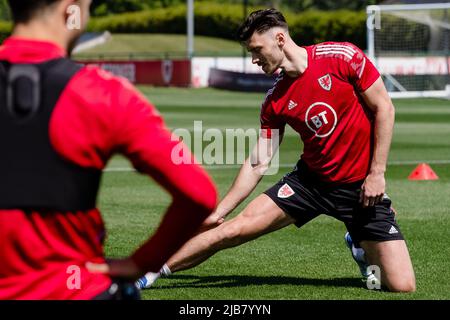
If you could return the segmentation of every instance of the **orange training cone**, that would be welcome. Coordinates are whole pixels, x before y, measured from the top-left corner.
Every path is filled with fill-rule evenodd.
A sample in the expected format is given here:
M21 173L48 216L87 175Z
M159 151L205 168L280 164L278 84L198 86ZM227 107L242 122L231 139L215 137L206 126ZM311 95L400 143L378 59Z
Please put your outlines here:
M438 180L439 178L429 165L425 163L421 163L415 168L409 176L408 179L411 180Z

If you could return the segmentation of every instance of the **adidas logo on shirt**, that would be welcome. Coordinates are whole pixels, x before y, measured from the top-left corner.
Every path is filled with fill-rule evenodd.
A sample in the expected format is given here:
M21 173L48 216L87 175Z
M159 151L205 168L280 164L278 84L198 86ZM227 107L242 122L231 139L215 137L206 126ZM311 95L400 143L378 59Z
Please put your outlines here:
M291 100L290 99L288 106L288 110L290 110L294 108L298 105L297 103Z
M398 230L393 226L392 225L389 231L389 234L397 234L398 232Z

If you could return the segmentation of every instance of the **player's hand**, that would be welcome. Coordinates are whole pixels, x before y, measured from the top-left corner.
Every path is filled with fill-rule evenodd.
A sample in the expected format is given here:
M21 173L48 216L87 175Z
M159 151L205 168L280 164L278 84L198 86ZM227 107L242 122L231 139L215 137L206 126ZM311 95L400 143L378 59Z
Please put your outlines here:
M397 217L397 212L395 208L392 206L391 205L391 209L395 217L396 215Z
M124 279L135 280L144 274L137 266L131 258L126 258L124 259L117 259L109 260L105 263L100 264L98 263L86 262L86 269L92 273L100 273L107 274L114 278L119 278Z
M203 232L214 228L218 226L224 222L226 214L224 212L218 211L217 209L207 217L202 224L198 230L198 234Z
M385 180L384 173L370 173L366 178L362 186L360 197L360 202L363 207L370 207L375 205L382 201L385 191Z

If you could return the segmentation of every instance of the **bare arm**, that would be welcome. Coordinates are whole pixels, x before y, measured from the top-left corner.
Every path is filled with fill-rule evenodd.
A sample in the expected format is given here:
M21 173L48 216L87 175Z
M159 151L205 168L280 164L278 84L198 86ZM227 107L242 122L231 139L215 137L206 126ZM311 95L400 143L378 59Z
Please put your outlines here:
M222 223L225 217L230 213L243 201L248 197L255 188L263 176L270 166L270 162L277 151L283 135L273 134L271 139L260 137L252 152L251 156L245 161L240 170L231 187L217 207L213 214L205 222L207 228Z
M361 195L361 201L364 207L372 206L381 201L385 192L385 174L392 137L395 117L395 112L394 107L381 78L381 76L374 84L361 94L366 104L374 114L375 118L375 131L374 150L369 173L363 185Z
M171 204L162 215L162 219L158 227L146 241L138 247L130 257L123 259L110 261L106 264L88 264L90 272L99 272L108 273L114 277L134 279L149 271L157 272L165 262L191 238L207 217L211 215L217 203L217 193L213 182L205 170L189 161L179 163L175 150L181 150L184 158L188 160L193 160L192 154L186 146L170 133L157 110L138 92L129 83L117 83L117 98L109 99L118 103L110 108L116 111L102 123L111 123L109 143L114 151L120 152L131 160L133 165L139 172L144 173L153 178L172 198Z

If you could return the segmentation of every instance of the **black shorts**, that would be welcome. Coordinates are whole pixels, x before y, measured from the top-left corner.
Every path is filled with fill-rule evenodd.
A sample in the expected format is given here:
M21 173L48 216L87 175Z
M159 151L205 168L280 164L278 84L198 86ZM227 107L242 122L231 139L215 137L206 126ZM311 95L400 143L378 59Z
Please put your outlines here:
M363 208L359 202L361 189L363 181L359 181L351 184L332 185L320 181L315 174L310 171L303 162L299 161L295 169L284 177L276 184L265 192L283 211L293 217L296 221L296 226L300 227L321 214L329 215L343 222L356 245L365 240L378 241L405 240L396 221L394 212L391 208L391 201L386 194L382 201L373 207Z

